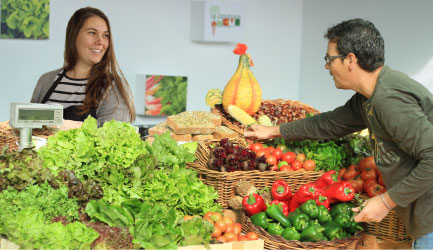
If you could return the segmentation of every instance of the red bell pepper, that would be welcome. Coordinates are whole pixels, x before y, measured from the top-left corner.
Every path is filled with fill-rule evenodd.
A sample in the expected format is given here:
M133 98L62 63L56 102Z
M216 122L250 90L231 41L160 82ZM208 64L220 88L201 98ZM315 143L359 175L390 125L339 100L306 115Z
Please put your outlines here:
M288 216L289 212L289 207L287 203L283 201L277 200L272 200L272 201L269 205L275 204L280 207L282 211L285 216Z
M292 193L288 184L283 180L278 180L273 183L271 190L272 197L276 200L288 202L292 196Z
M265 202L263 198L259 195L254 193L255 194L251 194L244 197L242 203L243 208L246 212L248 216L251 216L255 214L266 210L267 207Z
M319 194L317 186L313 183L309 183L301 186L298 190L292 197L289 204L289 211L292 212L296 210L296 208L303 204L306 201L311 199L315 200L317 198Z
M330 204L332 204L336 202L344 202L352 200L354 197L355 191L351 184L347 181L340 181L335 183L328 186L324 189L326 197L329 199Z
M325 193L323 189L318 189L319 196L318 194L318 196L315 200L317 205L322 205L329 209L330 211L330 206L329 199L327 198Z
M314 182L318 188L323 188L329 185L339 181L338 173L334 170L329 170L331 171L326 172Z

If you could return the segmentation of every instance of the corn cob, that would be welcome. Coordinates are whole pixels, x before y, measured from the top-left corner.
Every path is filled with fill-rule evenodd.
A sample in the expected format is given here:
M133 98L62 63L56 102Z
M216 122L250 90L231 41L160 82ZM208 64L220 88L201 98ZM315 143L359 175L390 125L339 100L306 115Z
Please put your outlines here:
M257 122L256 120L243 110L240 108L234 105L229 105L228 108L228 113L235 119L239 122L247 126L249 126Z

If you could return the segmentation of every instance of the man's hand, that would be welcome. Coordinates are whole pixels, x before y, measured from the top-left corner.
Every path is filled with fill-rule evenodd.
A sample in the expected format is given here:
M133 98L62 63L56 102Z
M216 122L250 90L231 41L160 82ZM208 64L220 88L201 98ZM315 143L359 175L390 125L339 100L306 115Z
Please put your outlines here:
M280 136L280 130L279 126L266 126L257 124L253 124L245 129L244 131L244 135L245 137L249 137L260 140L275 138Z
M386 206L379 195L376 196L365 201L363 205L364 207L361 211L359 207L353 208L352 211L359 214L354 217L355 222L380 222L389 212L390 211ZM393 207L397 204L393 203Z

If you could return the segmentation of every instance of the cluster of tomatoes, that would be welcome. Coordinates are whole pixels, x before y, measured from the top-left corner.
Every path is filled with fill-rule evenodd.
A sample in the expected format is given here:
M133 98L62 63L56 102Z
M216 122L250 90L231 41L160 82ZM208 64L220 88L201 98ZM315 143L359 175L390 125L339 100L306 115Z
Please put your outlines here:
M287 151L286 153L287 148L284 144L278 145L274 148L273 146L268 146L265 144L257 142L253 143L248 144L248 148L254 152L255 152L257 157L265 157L267 163L273 166L271 170L278 171L314 171L316 167L316 162L312 159L306 159L306 155L302 153L296 154L295 152Z
M374 160L373 156L369 156L361 159L358 165L351 165L347 168L342 168L339 172L339 177L343 180L350 182L355 190L356 193L360 193L365 192L369 197L373 197L382 193L386 192L385 186L381 174L378 170Z
M249 232L245 235L241 234L242 228L242 224L238 223L239 222L234 222L232 218L224 216L217 212L208 212L204 215L203 219L207 220L214 225L214 231L212 234L212 238L214 238L218 241L223 242L248 241L253 240L258 240L258 234L254 232Z

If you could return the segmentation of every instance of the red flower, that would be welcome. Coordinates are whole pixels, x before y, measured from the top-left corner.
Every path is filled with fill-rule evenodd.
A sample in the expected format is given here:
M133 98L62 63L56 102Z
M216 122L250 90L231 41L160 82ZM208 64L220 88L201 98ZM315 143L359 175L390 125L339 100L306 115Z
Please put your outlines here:
M242 55L246 53L246 51L248 48L246 44L244 44L238 43L236 46L236 47L233 51L234 54Z

